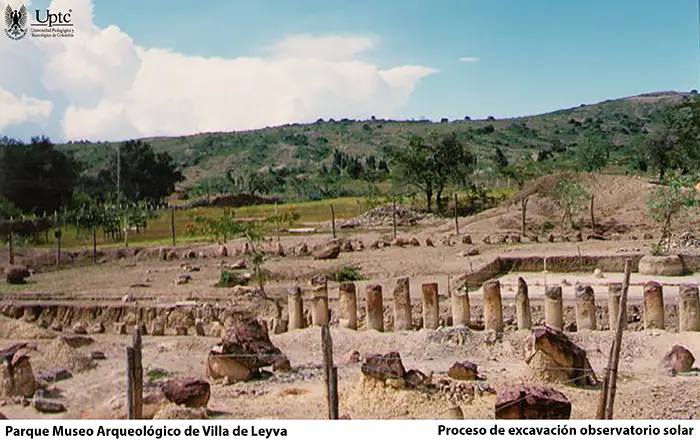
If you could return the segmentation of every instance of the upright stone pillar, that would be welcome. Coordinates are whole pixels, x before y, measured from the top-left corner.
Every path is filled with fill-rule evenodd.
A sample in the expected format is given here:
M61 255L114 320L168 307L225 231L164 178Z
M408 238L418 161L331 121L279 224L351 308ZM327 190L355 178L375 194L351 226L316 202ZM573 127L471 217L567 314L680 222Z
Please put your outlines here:
M684 283L679 286L679 331L700 331L700 298L698 286L697 284Z
M663 287L659 282L653 281L649 281L644 286L644 321L645 329L654 329L665 330L665 322L664 315L665 313L663 295Z
M618 322L619 310L622 292L623 285L620 283L614 283L609 286L608 295L608 316L609 320L610 330L616 330ZM623 331L627 326L627 317L625 314L623 317Z
M301 288L297 286L290 288L288 296L288 301L289 323L288 328L289 330L302 329L304 326L304 321L303 302Z
M525 280L521 276L518 279L518 289L516 297L516 314L517 326L519 330L532 330L531 310L528 286Z
M315 326L320 326L329 324L330 318L328 298L327 284L317 285L313 290L312 311L312 324Z
M424 283L422 286L422 297L423 319L423 327L426 329L436 330L439 326L439 310L438 287L438 283Z
M575 294L576 302L576 318L577 330L597 330L597 325L596 307L595 300L595 295L592 287L588 285L577 285Z
M408 277L402 277L397 279L396 286L393 293L394 323L394 331L413 330L412 313L412 308L410 296L410 285Z
M468 326L470 319L470 304L468 292L460 294L455 291L452 296L451 302L453 326Z
M357 304L356 287L353 282L342 282L339 288L340 310L339 316L340 316L339 322L341 327L343 327L354 330L357 330Z
M366 300L366 326L368 330L374 330L384 332L383 306L383 297L381 284L368 284L366 287L365 302Z
M545 324L550 327L562 331L563 329L563 299L561 286L548 286L545 290Z
M483 298L484 322L485 330L492 330L498 332L502 332L504 329L502 306L501 287L499 280L489 280L483 284Z

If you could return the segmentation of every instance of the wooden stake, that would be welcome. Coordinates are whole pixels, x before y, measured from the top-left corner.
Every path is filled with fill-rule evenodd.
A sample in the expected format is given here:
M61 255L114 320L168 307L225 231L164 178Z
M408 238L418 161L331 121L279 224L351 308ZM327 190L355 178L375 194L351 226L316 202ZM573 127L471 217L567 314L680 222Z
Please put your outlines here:
M127 347L127 417L130 421L135 419L134 402L134 370L135 352L133 347Z
M137 325L134 330L133 337L133 349L134 355L133 370L133 374L132 378L133 382L133 397L134 419L142 419L143 387L143 378L142 355L142 344L141 329L140 325Z
M337 369L333 365L333 346L329 326L325 323L321 328L322 348L324 363L324 372L327 389L327 398L329 413L329 419L333 420L338 419L337 410L338 395L337 390ZM332 382L334 368L336 372L336 383Z
M176 238L175 217L175 211L174 207L171 207L171 227L172 245L175 246L176 244Z
M92 243L93 249L92 254L93 264L96 264L97 245L96 234L96 227L92 226Z
M630 281L631 267L631 260L627 259L625 263L625 272L621 298L620 303L615 341L613 345L614 349L612 363L610 366L610 376L608 396L606 403L606 411L605 418L609 420L613 419L614 404L616 392L616 385L622 339L623 332L627 314L626 309L627 299Z
M332 220L332 234L334 239L336 238L336 234L335 217L334 209L333 205L330 205L330 208Z
M59 234L56 238L57 242L56 259L56 265L59 270L61 266L61 234Z
M8 235L9 258L9 263L10 265L14 265L14 253L13 242L12 221L9 226Z
M454 219L455 223L456 235L459 235L459 231L458 208L458 197L456 193L454 195Z
M396 239L397 237L397 230L396 209L396 202L397 201L393 200L392 205L392 220L393 234L393 238Z

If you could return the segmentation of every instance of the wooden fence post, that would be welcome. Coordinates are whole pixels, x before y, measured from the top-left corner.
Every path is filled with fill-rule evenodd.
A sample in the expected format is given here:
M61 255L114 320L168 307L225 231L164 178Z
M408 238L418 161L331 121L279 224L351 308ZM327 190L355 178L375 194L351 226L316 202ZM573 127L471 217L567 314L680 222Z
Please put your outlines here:
M93 264L96 264L97 256L96 258L97 250L96 229L95 225L92 228L92 244L93 248L92 253Z
M10 265L14 265L14 257L13 236L13 230L12 228L13 224L13 220L11 216L10 221L8 225L8 236L9 258L9 263Z
M133 347L127 347L127 419L131 420L135 420L134 393L134 381L135 351Z
M174 207L171 207L171 227L172 245L175 246L176 244L176 238L175 217L175 211Z
M333 205L330 205L331 216L332 220L332 233L334 240L336 237L336 233L335 216L334 209Z
M456 192L454 195L454 217L455 223L456 235L459 235L459 223L458 216L459 218L458 205L458 197Z
M615 331L615 338L610 350L608 364L606 368L597 411L596 419L613 419L614 401L616 393L616 389L617 375L622 338L622 334L626 320L626 305L631 273L631 260L627 259L625 263L625 271L618 312L617 327Z
M396 239L397 237L397 233L396 206L396 202L394 198L392 206L392 220L393 234L393 238Z
M130 402L129 415L129 419L142 419L143 385L142 349L141 325L137 325L134 330L132 346L127 348L128 370L128 394Z
M327 388L327 396L329 415L329 419L333 420L337 420L339 414L337 376L337 367L334 366L333 361L333 346L329 326L325 323L321 328L322 348L324 363L325 380Z

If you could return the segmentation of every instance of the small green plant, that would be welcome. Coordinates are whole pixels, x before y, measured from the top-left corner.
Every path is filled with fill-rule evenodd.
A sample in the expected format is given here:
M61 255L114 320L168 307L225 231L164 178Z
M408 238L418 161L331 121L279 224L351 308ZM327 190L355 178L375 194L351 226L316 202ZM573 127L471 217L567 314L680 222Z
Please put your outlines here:
M347 282L363 280L361 273L360 267L356 266L344 266L339 269L330 275L330 280L338 282Z
M664 248L661 244L657 243L651 245L650 250L650 254L653 256L660 256L664 255Z
M666 253L670 247L671 225L673 219L698 203L693 181L688 177L682 176L675 173L670 173L665 179L663 185L654 189L647 204L651 215L654 220L661 225L661 237L657 245L660 249L664 244Z
M245 286L248 284L248 280L241 275L239 273L227 270L222 270L221 273L219 282L214 286L219 287L226 287Z
M168 378L170 374L165 370L160 368L149 369L146 375L149 382L153 382L157 380Z

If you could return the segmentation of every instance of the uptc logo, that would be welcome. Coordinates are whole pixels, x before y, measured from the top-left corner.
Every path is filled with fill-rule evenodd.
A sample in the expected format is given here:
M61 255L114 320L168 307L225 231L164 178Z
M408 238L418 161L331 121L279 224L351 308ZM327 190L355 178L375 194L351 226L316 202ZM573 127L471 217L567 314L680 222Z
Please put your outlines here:
M72 36L73 29L72 18L72 8L65 12L54 13L50 9L42 10L35 10L33 23L31 23L32 37L51 37ZM14 9L8 5L5 9L5 33L7 37L13 40L19 40L25 37L28 31L27 23L29 15L26 6L22 5L19 9Z
M48 8L44 13L44 17L42 20L42 11L38 10L35 10L35 22L30 26L37 27L48 27L50 28L56 26L72 26L71 19L72 9L69 9L67 13L52 13Z

